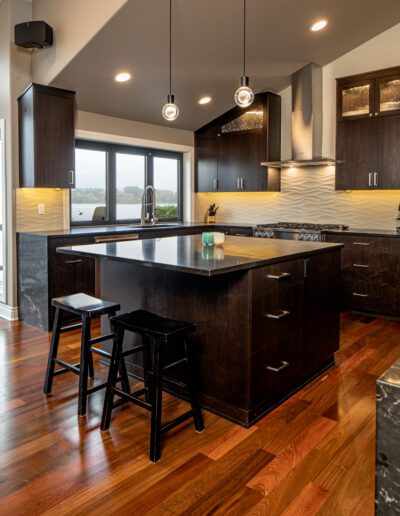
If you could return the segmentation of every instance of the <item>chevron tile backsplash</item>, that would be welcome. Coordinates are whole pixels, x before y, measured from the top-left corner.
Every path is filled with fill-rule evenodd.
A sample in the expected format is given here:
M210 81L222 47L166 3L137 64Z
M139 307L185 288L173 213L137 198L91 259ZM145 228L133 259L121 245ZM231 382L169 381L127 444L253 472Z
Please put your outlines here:
M311 167L306 169L296 168L282 170L281 192L237 193L201 193L195 194L195 215L196 221L203 221L208 205L214 202L221 207L217 213L217 222L236 222L263 223L279 221L347 224L354 228L395 229L395 219L400 201L400 190L392 191L353 191L349 192L335 191L334 187L335 175L335 167Z

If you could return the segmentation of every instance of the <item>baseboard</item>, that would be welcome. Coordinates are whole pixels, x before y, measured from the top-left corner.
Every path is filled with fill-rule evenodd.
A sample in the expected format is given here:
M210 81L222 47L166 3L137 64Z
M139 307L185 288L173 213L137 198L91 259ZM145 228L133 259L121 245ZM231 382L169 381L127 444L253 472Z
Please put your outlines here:
M14 307L1 303L0 304L0 318L3 318L7 320L12 321L18 320L18 307Z

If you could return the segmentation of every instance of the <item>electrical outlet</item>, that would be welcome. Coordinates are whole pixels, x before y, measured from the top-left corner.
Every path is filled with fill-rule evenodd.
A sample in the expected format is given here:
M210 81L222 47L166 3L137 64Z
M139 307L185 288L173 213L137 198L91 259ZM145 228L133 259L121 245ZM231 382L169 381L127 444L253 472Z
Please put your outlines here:
M38 204L38 214L40 215L44 215L45 213L45 204L41 203L42 204Z

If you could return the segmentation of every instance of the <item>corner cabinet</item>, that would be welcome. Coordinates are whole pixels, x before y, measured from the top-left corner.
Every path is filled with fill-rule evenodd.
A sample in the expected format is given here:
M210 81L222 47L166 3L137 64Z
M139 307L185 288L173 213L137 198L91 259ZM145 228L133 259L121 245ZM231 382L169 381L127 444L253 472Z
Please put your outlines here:
M400 140L400 67L339 79L337 85L337 122L336 155L336 190L352 189L356 190L371 189L400 189L400 148L398 144Z
M215 191L226 192L249 191L280 191L280 171L276 169L271 170L261 165L261 162L279 160L280 156L281 110L281 97L272 93L256 94L253 104L247 109L236 107L199 129L195 133L195 192L210 192Z
M55 188L75 188L75 138L74 115L75 92L36 84L31 84L18 99L19 119L19 139L20 187Z

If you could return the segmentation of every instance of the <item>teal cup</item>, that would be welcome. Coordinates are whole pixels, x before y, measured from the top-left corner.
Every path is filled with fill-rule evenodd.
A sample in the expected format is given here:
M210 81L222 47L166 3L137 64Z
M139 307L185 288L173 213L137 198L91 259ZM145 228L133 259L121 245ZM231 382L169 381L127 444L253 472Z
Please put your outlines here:
M210 246L214 245L214 237L213 233L205 232L203 232L202 235L202 244L205 246Z

